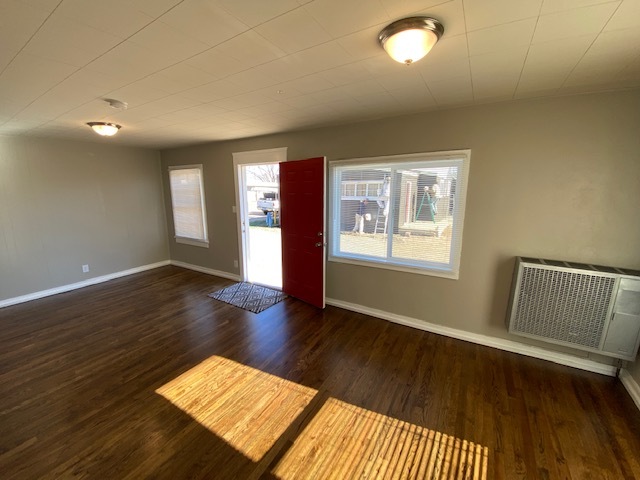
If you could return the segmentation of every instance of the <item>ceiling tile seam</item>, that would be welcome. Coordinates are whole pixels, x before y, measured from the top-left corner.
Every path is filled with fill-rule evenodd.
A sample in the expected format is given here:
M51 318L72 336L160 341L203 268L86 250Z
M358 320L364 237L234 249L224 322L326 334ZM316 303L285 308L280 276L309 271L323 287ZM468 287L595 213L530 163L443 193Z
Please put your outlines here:
M228 10L221 4L220 8L240 22L247 26L248 29L220 42L203 51L186 58L177 63L153 73L158 73L162 71L173 67L180 63L187 61L201 54L225 44L250 31L257 35L265 41L273 45L279 49L275 44L259 33L256 29L261 26L298 9L304 8L304 5L298 5L294 7L259 23L253 26L249 26L241 19ZM267 61L262 63L235 73L241 73L255 67L269 63L271 61ZM191 67L203 72L205 71L197 67L193 66ZM215 80L217 81L222 80L229 77L225 77ZM136 80L138 81L154 74L151 74L146 77ZM131 84L129 84L119 88L123 88ZM285 54L282 58L289 56ZM207 85L205 83L199 86Z
M125 88L137 82L181 64L234 40L250 31L262 38L266 42L278 47L254 29L255 28L281 16L285 15L304 6L300 5L259 24L254 27L249 27L247 24L247 29L201 51L190 56L186 57L179 61L147 75L125 85L121 85L118 89ZM269 63L275 60L268 60L263 62L233 73L225 77L221 77L209 82L177 92L176 94L181 93L224 80L229 77ZM286 54L277 58L280 59L308 50L307 48L291 54ZM220 6L224 11L235 18L240 22L244 24L244 22L227 10ZM196 66L188 65L192 68L204 73L209 73L204 70ZM311 48L329 42L325 42L308 48ZM188 38L196 38L190 36Z
M541 2L541 6L537 15L532 15L519 18L512 20L490 25L477 28L473 29L470 29L466 22L466 12L464 6L468 0L463 0L463 14L465 21L465 27L466 33L477 32L484 30L495 28L501 26L508 25L539 17L544 0ZM614 0L604 0L605 2L610 1L616 1Z
M466 17L466 10L465 6L466 0L462 0L462 9L463 19L465 27L465 36L467 51L467 60L468 64L470 81L471 85L472 103L476 101L475 90L473 76L473 72L471 64L471 58L470 53L469 40L468 36L469 30Z
M639 53L636 55L627 62L624 67L619 70L620 73L625 70L631 65L632 65L637 62L640 63L640 53ZM629 87L632 88L634 87Z
M5 66L0 73L0 77L17 57L29 44L38 33L51 17L62 3L64 0L60 0L58 4L47 16L33 34L29 38L19 50Z
M572 7L546 13L542 14L542 16L553 15L565 13L578 9L592 7L609 3L619 2L621 3L625 0L600 0L593 3L590 3L586 5L579 5ZM549 1L550 0L543 0L543 4Z
M338 40L336 39L341 38L345 35L343 35L337 38L333 38L333 35L325 29L322 25L315 17L312 12L308 10L306 5L308 5L309 4L305 4L300 6L302 7L306 13L310 16L313 21L327 36L333 40ZM326 43L328 42L324 42L322 44ZM371 28L369 27L364 27L367 28Z
M485 30L496 29L494 28L509 25L521 22L532 19L539 19L540 16L547 16L553 14L539 15L533 15L522 18L518 18L518 19L497 24L478 28L471 30L467 30L466 34L467 33L472 33L481 32Z
M246 30L205 49L165 67L148 74L128 83L121 85L107 93L107 95L118 90L128 87L136 83L175 67L194 58L218 47L223 44L233 40L251 30L248 26ZM234 73L226 77L222 77L212 81L172 93L165 91L169 95L176 95L211 84L216 83L238 73L241 73L256 67L268 63L274 60L270 60L257 65ZM206 74L207 72L200 68L189 64L190 67L198 71ZM152 100L130 108L131 109L140 107L157 100ZM81 105L82 106L91 102L87 102ZM61 115L63 115L70 112L66 112Z
M539 17L545 17L554 16L576 11L577 10L588 9L607 4L617 3L618 5L605 24L609 22L609 21L613 15L625 0L603 0L598 2L590 4L577 6L568 9L555 12L544 13L540 13Z
M177 63L179 63L188 60L194 57L207 52L212 49L216 48L225 43L235 39L240 36L252 30L252 28L245 24L243 24L246 28L246 29L227 38L214 45L212 45L207 42L201 40L194 35L177 28L172 25L161 20L158 21L166 27L182 35L190 40L203 44L208 47L184 59ZM170 68L176 64L170 66L164 68ZM136 44L141 46L141 44Z
M616 77L629 67L631 65L639 59L640 59L640 55L636 55L636 56L632 58L622 66L617 69L616 73ZM627 88L635 88L633 87L624 87Z
M132 82L122 85L115 89L110 92L107 92L106 95L109 95L110 93L129 86L135 84L135 83L174 67L195 57L215 48L240 36L248 31L253 31L252 28L247 27L248 29L233 36L217 44L192 55L170 65L140 78ZM234 73L207 83L202 84L198 86L185 89L174 93L174 94L178 95L182 93L202 87L206 85L213 84L226 79L234 75L248 71L254 68L263 66L276 60L269 60L264 62ZM335 41L349 35L343 35L343 36L323 42L318 44L285 56L278 58L281 59L286 58L290 56L296 55L307 50ZM94 99L79 105L75 106L69 110L62 113L57 117L56 117L44 123L46 124L52 122L76 109L89 104L96 100ZM159 19L161 17L157 17L157 18L137 31L109 50L110 51L136 34ZM51 88L54 88L66 80L71 76L77 72L80 68L73 72L56 85ZM156 100L152 100L141 104L136 107L130 108L132 110L135 108L141 107ZM102 54L94 59L90 62L85 65L85 67L107 53L108 51ZM265 87L261 87L260 89L253 90L236 95L235 96L247 94L245 93L252 93L261 89ZM39 97L25 107L25 109L34 102L47 93L52 89L45 92ZM197 67L189 65L193 68L199 71L206 73L205 71ZM169 11L174 8L180 4L176 4L168 10L161 15L161 16L165 14ZM313 75L313 73L294 78L299 79L308 76ZM264 37L257 32L254 32L266 41L269 42L269 40ZM348 62L335 67L336 68L355 62ZM302 8L302 6L296 8L289 11L295 10L298 8ZM205 102L204 104L213 103L211 102ZM21 111L16 114L17 115L23 111ZM272 85L275 85L279 82L277 82ZM233 97L225 97L228 98L234 98ZM365 30L363 29L357 32ZM278 16L284 15L285 13L284 14ZM351 35L352 33L348 34ZM10 121L11 119L7 120Z
M128 83L121 85L106 94L107 95L115 91L129 86L135 83L172 68L197 56L207 52L223 44L235 39L240 36L253 29L221 6L226 13L232 16L241 23L246 26L247 29L220 42L172 64L162 68ZM126 41L157 21L170 28L175 29L172 26L162 21L161 18L186 0L182 0L177 3L150 22L133 33L128 37L108 51L103 53L101 56L107 53ZM180 92L175 92L176 94L205 85L205 83L198 86L183 90ZM201 72L208 73L203 70L195 66L189 66ZM101 57L99 56L85 65L85 67ZM187 35L189 38L197 40L194 36ZM91 102L87 102L79 106L85 105ZM62 114L63 115L70 112L71 110ZM147 102L138 106L146 105ZM217 79L211 83L221 80Z
M524 71L531 48L533 39L535 37L535 33L537 29L541 14L543 6L545 2L543 0L540 5L537 18L530 38L528 44L527 50L517 82L513 93L511 99L515 99Z
M185 58L180 61L149 74L134 81L120 86L114 90L112 92L129 86L137 82L145 79L153 75L164 71L174 67L199 55L226 43L249 31L252 31L268 42L272 43L253 28L247 27L248 29L200 52ZM180 0L182 1L174 5L152 21L147 24L122 41L106 52L97 57L85 65L85 67L90 64L132 37L151 24L158 20L167 13L185 1L186 0ZM245 72L257 67L273 62L274 60L270 60L253 66L207 83L202 84L198 86L185 89L175 93L175 94L179 94L202 87L206 85L215 83L219 81L224 80L234 75ZM307 50L329 43L365 30L372 27L365 27L361 29L318 44L281 57L279 59L286 58L290 56L299 54ZM94 99L76 106L62 113L58 116L42 124L45 125L52 122L76 109L95 101ZM301 5L279 15L278 15L267 21L263 22L257 26L264 24L287 13L305 7ZM53 89L81 69L78 69L65 78L60 82L52 87ZM51 89L45 92L24 108L28 108L31 104L50 91ZM260 89L253 90L236 95L234 96L242 95L248 93L252 93L265 87L261 87ZM297 80L314 74L316 72L294 78ZM354 62L348 62L332 68L337 68L355 62L355 59ZM192 66L192 68L205 73L204 70L197 68L199 67ZM152 102L150 101L137 106L140 107ZM9 121L24 110L23 109L7 121ZM205 102L204 104L213 103L211 102ZM238 19L241 23L245 23L239 19ZM332 36L327 33L330 38ZM233 96L225 98L233 98ZM225 11L230 14L226 9ZM237 19L233 14L232 16Z
M189 107L185 107L169 112L165 112L161 114L163 115L149 117L150 119L159 118L161 116L178 113L195 107L193 106ZM185 122L177 121L175 122L164 126L164 127L175 126ZM204 106L216 103L217 100L209 102L203 103L195 106ZM226 110L226 112L232 112L235 110L230 110L223 107L217 107ZM204 116L199 119L200 121L208 116ZM266 101L265 103L269 103L276 100ZM295 109L291 106L291 110ZM242 107L245 108L252 108L250 107ZM263 105L259 104L255 106ZM239 123L243 123L240 120ZM234 98L232 97L226 97L229 98ZM247 93L252 93L251 91ZM244 95L243 93L239 95Z
M292 8L274 16L257 24L253 26L248 25L240 18L235 15L230 11L226 9L223 5L219 5L220 8L233 17L241 23L245 24L248 28L248 29L253 31L256 28L270 22L287 14L294 11L304 7L305 6L299 4L293 8ZM259 32L254 32L257 33Z
M194 107L187 107L182 109L181 109L170 112L165 112L160 115L152 116L147 120L158 119L163 116L178 113L182 111L187 110ZM174 123L170 123L166 125L165 124L162 128L170 127L174 127L181 124L186 123L183 121L175 121ZM200 122L207 118L207 116L203 117L202 117L194 119ZM227 110L227 112L232 112L231 110ZM145 123L146 120L141 121Z
M249 27L248 30L244 31L233 36L219 43L204 51L184 59L180 63L187 61L203 53L205 53L213 49L221 46L233 40L250 31L259 36L263 40L273 46L282 51L279 47L258 32L253 28ZM229 76L249 70L256 67L264 65L275 60L268 60L264 62L234 73ZM282 58L286 58L286 57L294 54L288 54L283 51L284 55L282 57L278 57L278 59ZM208 82L211 83L224 79L228 77L223 77L218 79L213 82ZM197 67L193 67L199 70L204 72L205 71ZM166 68L171 68L170 66ZM197 88L196 86L192 88ZM278 17L273 17L276 18ZM265 23L267 22L262 22ZM311 48L313 47L308 47Z
M151 103L155 102L174 95L179 95L184 92L190 90L200 87L194 87L192 88L171 94L168 91L166 96L159 99L150 100L147 102L142 103L132 108L130 107L127 111L135 111L136 108L140 108ZM174 110L163 112L162 116L163 115L176 113L193 108L197 106L204 106L209 105L214 103L219 100L215 100L208 102L199 102L198 104L186 107L181 107ZM91 100L62 113L57 117L45 123L50 123L65 115L70 113L74 110L88 104L92 103L95 99ZM126 88L126 87L146 78L154 74L150 74L124 86L122 86L117 89L111 91L113 92L121 88ZM235 95L231 97L225 97L225 99L232 98L249 93L252 93L258 90L252 90L254 91L247 92L240 94ZM152 116L147 119L158 118L158 116ZM170 125L176 125L181 122L177 122ZM182 62L179 62L171 66L174 66ZM162 71L161 69L157 72L153 72L156 73ZM105 95L108 95L112 92L110 92ZM208 84L204 84L200 86L207 85ZM215 83L214 81L209 83ZM224 110L231 111L226 109Z
M578 66L582 61L585 57L593 45L597 40L600 36L613 16L615 15L622 5L623 1L619 1L617 8L612 12L607 20L604 24L601 29L589 45L585 50L580 58L576 63L571 70L565 77L557 91L559 91L564 88L566 83L569 79ZM611 3L610 1L606 3Z
M29 38L19 50L11 59L0 72L0 78L6 70L22 52L29 44L32 40L43 27L58 8L62 4L63 0L60 0L56 6L47 16L36 30ZM24 110L24 109L15 114L11 117L3 122L0 123L0 126L2 126L13 120L16 116Z
M419 71L420 76L426 88L434 102L437 108L440 108L441 106L437 99L433 94L428 84L427 80L426 80L422 71Z
M469 29L466 23L466 15L465 18L465 27L467 33L478 32L484 30L491 29L500 26L508 25L535 18L546 17L581 9L609 3L619 3L618 8L624 0L602 0L602 1L586 6L579 6L556 12L542 13L542 8L544 4L544 0L541 4L538 14L524 17L509 21L473 29ZM464 11L464 4L466 0L463 0L463 13Z
M209 85L212 85L241 73L247 72L255 68L260 67L279 60L285 59L325 44L335 41L335 39L315 45L291 54L289 54L274 60L269 60L228 75L198 86L188 88L173 94L178 95ZM190 59L202 53L197 54L171 65L123 86L118 87L118 89L127 87L137 82L145 79L153 75L173 67ZM230 99L244 95L257 92L264 89L277 85L282 82L276 81L274 83L251 90L223 98L226 99ZM315 75L317 72L312 72L287 80L288 81L298 80ZM358 62L354 60L337 65L328 71L347 65ZM131 111L157 100L151 100L129 109ZM208 105L222 99L220 99L207 102L201 102L200 105ZM220 45L231 40L241 34L235 36L217 45ZM192 107L186 107L183 109L176 110L175 112L187 109ZM335 86L320 90L319 91L327 90L336 86ZM60 115L61 117L72 110L70 110ZM204 71L195 67L191 67L200 71ZM92 102L90 101L82 105L82 106ZM207 51L216 47L211 47L210 49L204 50Z
M399 19L417 15L420 14L420 15L431 16L428 14L423 14L424 11L430 9L438 7L454 2L456 0L443 0L442 2L435 4L431 5L427 8L420 9L414 10L397 18ZM391 20L391 24L394 20L394 16L392 16L384 5L381 6L387 15ZM369 28L375 25L370 26L365 28ZM445 31L446 33L446 28Z
M112 47L99 55L87 63L82 67L78 67L59 82L54 85L35 98L22 109L14 114L11 118L2 124L3 125L12 120L28 108L34 103L52 90L60 85L72 76L82 69L88 66L95 61L121 45L132 37L146 28L150 25L157 21L163 16L184 2L186 0L181 0L169 8L160 15ZM88 104L95 100L95 98L92 100L76 106L60 115L41 124L40 126L45 125L56 120L61 116L67 114L76 108L78 108ZM51 13L34 34L25 44L20 51L24 49L35 35L42 27L50 17L54 14L58 7L62 4L63 0L60 0L59 4ZM24 130L27 132L37 127L35 127Z
M625 70L636 61L640 58L640 52L623 65L625 66L620 67L617 71L618 74L622 73ZM613 17L617 11L622 5L625 2L622 0L616 9L612 14L603 27L603 28L599 34L603 33L606 27ZM611 32L619 31L627 29L616 29ZM585 55L591 46L586 50ZM634 88L632 87L625 87L628 88Z
M104 95L108 95L120 89L125 88L147 78L176 66L186 61L221 45L251 30L247 25L247 30L243 31L232 37L193 55L154 72L153 72L134 81L121 85L115 89L108 92ZM126 41L156 21L160 21L162 23L159 19L167 13L185 1L183 0L182 1L174 5L152 21L145 25L108 51L102 54L91 61L85 67L107 53ZM79 105L77 105L54 118L42 124L42 126L55 121L61 117L70 113L75 109L80 108L93 102L99 97L93 99ZM193 87L173 93L166 91L167 96L178 95L184 92L207 85L207 83L194 87ZM155 99L141 104L129 109L133 110L158 100L160 99ZM72 73L58 84L51 88L54 88L79 71L82 67ZM187 107L166 113L173 113L193 107ZM208 73L192 65L191 67L203 73ZM218 79L209 83L214 83L225 78ZM40 95L45 95L49 90ZM37 97L34 102L40 98L41 97ZM212 102L201 103L202 104L207 104ZM251 68L243 70L244 71L248 70ZM17 115L22 112L18 112ZM149 118L155 118L154 116ZM29 105L24 109L28 108Z
M466 23L466 17L465 20L465 25L467 33L478 32L494 28L500 26L508 25L520 22L534 18L538 19L541 17L546 17L581 9L609 3L619 2L618 9L624 0L602 0L602 1L586 6L579 6L556 12L542 13L542 8L544 4L544 0L542 3L538 15L533 15L493 25L480 27L475 29L469 29ZM464 0L463 2L463 12L464 10Z

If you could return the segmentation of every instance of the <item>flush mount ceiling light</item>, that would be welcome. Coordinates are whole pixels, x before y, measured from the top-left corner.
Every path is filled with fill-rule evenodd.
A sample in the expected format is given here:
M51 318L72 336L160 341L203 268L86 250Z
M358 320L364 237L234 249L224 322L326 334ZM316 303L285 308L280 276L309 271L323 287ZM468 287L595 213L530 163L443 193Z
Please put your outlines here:
M392 23L383 29L378 36L379 43L391 57L398 62L409 65L421 59L432 49L444 32L444 27L438 20L428 17L420 16L401 19Z
M88 122L87 125L91 127L94 131L100 135L105 136L112 136L116 134L122 126L113 123L99 122Z

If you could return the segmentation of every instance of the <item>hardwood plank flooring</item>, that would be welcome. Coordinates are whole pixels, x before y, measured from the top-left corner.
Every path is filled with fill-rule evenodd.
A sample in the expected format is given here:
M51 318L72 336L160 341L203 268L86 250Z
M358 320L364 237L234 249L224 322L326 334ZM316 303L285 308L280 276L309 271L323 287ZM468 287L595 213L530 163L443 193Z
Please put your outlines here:
M424 332L329 306L324 312L290 298L257 315L209 298L207 294L229 285L230 281L174 267L163 268L0 310L0 479L80 478L111 479L167 478L242 479L368 478L507 479L640 479L640 414L619 380Z

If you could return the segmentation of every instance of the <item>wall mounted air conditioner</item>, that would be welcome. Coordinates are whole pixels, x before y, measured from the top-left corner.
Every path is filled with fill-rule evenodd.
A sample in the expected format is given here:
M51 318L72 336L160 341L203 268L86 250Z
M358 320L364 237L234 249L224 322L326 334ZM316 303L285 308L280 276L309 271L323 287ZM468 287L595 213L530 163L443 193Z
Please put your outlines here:
M625 360L635 360L640 342L640 271L551 260L517 257L516 262L509 305L507 324L510 333L592 352Z

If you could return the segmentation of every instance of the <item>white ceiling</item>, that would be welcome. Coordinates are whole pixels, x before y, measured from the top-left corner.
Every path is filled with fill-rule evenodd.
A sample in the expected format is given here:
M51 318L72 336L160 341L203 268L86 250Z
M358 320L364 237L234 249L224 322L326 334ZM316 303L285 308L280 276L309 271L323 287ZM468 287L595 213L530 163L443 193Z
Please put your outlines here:
M457 106L517 99L639 87L640 79L640 0L128 0L1 0L0 5L0 134L51 136L95 141L97 136L84 124L89 121L112 121L124 126L117 136L103 141L157 148L244 137ZM442 21L446 33L428 56L410 67L392 61L377 44L377 33L392 20L415 14L427 14ZM128 102L127 111L117 111L106 105L104 97Z

